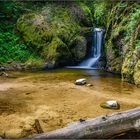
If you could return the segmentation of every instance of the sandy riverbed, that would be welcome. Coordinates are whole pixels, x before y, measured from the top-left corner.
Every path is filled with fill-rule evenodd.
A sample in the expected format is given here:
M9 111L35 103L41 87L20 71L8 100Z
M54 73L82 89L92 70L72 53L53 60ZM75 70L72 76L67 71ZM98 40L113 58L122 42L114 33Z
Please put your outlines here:
M115 110L104 109L100 107L100 103L112 99L118 100L121 105L120 111L130 109L136 107L140 105L140 90L133 85L126 83L122 83L118 77L107 76L98 74L94 71L90 71L90 75L86 74L86 72L79 70L54 70L56 71L42 72L34 72L30 73L24 72L9 72L10 78L0 77L0 136L4 138L18 138L25 137L37 134L37 131L34 126L35 119L38 119L43 130L45 132L53 130L66 126L68 123L79 120L81 118L92 118L102 114L108 114L117 111ZM87 78L88 82L93 84L93 87L79 86L75 86L74 81L79 78Z

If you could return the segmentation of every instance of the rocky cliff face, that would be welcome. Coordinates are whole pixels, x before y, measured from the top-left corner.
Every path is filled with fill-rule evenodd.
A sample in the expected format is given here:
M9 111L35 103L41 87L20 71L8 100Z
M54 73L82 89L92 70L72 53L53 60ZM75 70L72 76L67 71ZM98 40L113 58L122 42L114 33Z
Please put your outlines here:
M131 83L135 83L138 86L140 86L140 42L140 14L140 5L136 3L132 4L128 3L118 3L112 7L111 13L108 14L109 18L106 27L106 44L105 44L107 60L107 69L112 72L119 73L122 75L122 79Z

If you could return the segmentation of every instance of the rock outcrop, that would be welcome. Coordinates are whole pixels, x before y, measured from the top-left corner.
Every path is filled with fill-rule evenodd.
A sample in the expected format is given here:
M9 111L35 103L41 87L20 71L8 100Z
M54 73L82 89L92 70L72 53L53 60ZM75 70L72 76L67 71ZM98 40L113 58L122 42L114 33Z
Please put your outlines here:
M85 78L81 79L79 79L75 81L75 84L78 85L85 85L87 82Z
M33 47L35 51L36 51L45 59L46 63L46 68L51 66L51 68L55 67L68 65L80 62L81 60L85 58L87 49L87 41L85 37L81 32L83 29L80 24L78 18L76 21L75 18L77 14L74 10L73 6L66 6L59 4L46 4L44 7L39 9L38 11L32 12L25 14L18 19L17 24L17 28L20 33L22 33L22 36L24 40L28 45L29 47ZM81 7L77 7L78 10ZM83 12L82 9L80 15ZM82 20L84 19L79 19Z
M140 84L140 61L140 33L140 19L139 21L140 15L140 11L139 4L137 3L133 3L131 4L126 2L126 3L121 2L116 5L113 6L111 12L108 13L108 17L106 25L106 41L105 46L106 50L107 66L108 71L110 71L114 73L118 73L122 75L122 80L125 81L136 84L138 87ZM114 18L117 17L116 19Z

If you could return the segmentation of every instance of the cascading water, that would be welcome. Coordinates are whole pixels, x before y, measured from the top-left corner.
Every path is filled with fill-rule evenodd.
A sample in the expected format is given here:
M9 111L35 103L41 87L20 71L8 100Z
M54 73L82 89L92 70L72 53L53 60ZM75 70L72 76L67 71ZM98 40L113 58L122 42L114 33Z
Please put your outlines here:
M96 66L97 63L101 55L102 46L103 34L103 30L99 28L95 28L93 32L93 42L91 51L90 58L87 59L82 62L79 66L86 67L90 67L88 68Z
M80 62L79 66L71 66L66 68L82 68L86 69L97 68L97 65L99 60L101 56L101 54L103 43L103 36L104 30L99 28L95 28L93 31L93 42L91 50L88 58L81 63Z

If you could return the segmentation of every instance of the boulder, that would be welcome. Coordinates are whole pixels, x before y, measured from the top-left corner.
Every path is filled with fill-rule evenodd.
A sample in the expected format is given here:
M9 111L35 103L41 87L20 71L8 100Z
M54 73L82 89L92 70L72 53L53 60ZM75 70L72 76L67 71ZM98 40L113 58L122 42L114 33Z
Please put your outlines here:
M109 101L104 102L99 105L103 108L114 109L119 109L120 107L119 103L117 101L113 100L109 100Z
M79 79L75 81L75 84L78 85L84 85L88 82L85 81L87 80L83 78L84 79Z
M35 52L38 52L38 55L42 57L46 63L50 63L45 67L50 68L57 67L61 67L72 64L76 64L80 62L85 58L87 46L87 42L85 37L78 32L82 30L82 28L79 23L80 22L77 22L73 16L71 16L67 7L64 8L63 6L54 4L50 4L53 6L46 4L44 7L39 9L39 11L34 12L30 12L22 15L17 21L17 30L21 33L24 40L27 44L29 44ZM56 19L57 16L57 21Z

